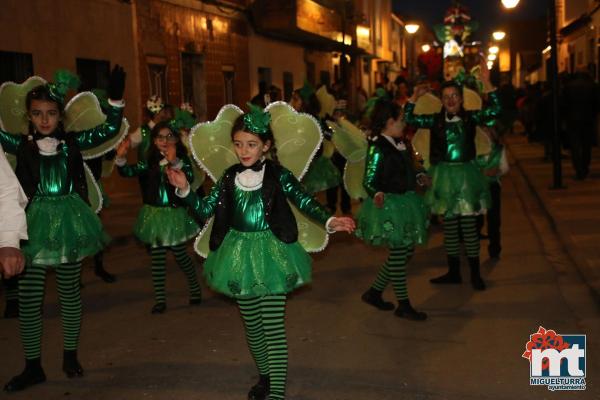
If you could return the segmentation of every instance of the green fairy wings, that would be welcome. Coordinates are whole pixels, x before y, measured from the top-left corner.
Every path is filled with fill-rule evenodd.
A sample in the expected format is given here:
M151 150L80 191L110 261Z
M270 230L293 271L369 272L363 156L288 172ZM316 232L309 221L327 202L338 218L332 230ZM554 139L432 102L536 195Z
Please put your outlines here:
M297 112L285 102L280 101L269 104L264 110L270 114L270 126L273 133L277 150L277 156L281 165L291 171L299 181L306 172L322 141L322 134L318 121L310 115ZM244 113L239 107L230 104L222 107L214 121L200 123L192 128L189 138L189 147L195 160L206 172L215 183L223 174L226 169L239 162L234 150L231 138L231 130L236 119ZM328 236L324 228L301 213L294 205L289 203L296 219L299 234L298 241L309 252L321 251L327 245ZM213 217L207 223L195 241L195 249L201 256L206 257L209 251L208 244L212 227Z

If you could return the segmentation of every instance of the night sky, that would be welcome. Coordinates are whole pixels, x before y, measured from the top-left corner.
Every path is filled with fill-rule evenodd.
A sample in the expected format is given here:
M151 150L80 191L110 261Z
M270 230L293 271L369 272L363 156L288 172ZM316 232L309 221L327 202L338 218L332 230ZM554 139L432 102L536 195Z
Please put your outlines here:
M479 30L473 35L473 40L479 40L486 39L495 30L511 19L522 19L545 18L548 0L521 0L518 7L509 12L503 7L500 0L462 0L461 3L469 8L472 18L479 22ZM398 12L404 17L409 17L423 21L431 27L437 24L442 24L446 10L453 4L453 0L393 0L394 6L394 11Z

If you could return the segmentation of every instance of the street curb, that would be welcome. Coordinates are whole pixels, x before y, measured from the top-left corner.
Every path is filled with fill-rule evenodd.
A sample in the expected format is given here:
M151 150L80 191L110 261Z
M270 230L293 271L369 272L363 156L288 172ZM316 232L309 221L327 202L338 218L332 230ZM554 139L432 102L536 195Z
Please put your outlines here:
M577 247L575 243L566 235L564 235L558 227L559 224L553 216L538 191L535 187L528 174L518 158L514 155L511 149L511 145L507 143L506 146L510 155L510 157L513 161L519 172L523 177L528 188L537 201L541 209L548 220L551 228L555 233L562 244L568 257L575 267L583 282L590 290L596 302L600 305L600 287L596 287L588 282L586 271L589 268L584 258L575 251Z

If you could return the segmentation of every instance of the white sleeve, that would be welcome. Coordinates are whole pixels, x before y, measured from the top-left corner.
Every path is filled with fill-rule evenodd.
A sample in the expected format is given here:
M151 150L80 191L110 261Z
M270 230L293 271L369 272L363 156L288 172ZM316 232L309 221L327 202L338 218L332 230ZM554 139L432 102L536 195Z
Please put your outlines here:
M1 146L0 147L0 247L12 247L19 248L19 241L28 239L27 230L26 219L24 210L27 204L27 198L8 162Z
M129 134L129 138L131 143L131 148L135 148L139 146L142 140L142 136L141 127L138 127L135 131Z

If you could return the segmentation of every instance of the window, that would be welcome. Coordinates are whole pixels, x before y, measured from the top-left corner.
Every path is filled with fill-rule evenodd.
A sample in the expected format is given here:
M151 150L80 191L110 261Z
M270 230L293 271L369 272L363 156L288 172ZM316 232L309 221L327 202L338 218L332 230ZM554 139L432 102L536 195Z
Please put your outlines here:
M164 102L168 101L167 91L166 70L166 66L163 64L150 64L149 62L148 67L150 95L156 95L162 98Z
M320 85L324 85L328 87L330 86L331 79L329 71L322 71L324 70L320 71Z
M33 68L32 55L28 53L8 52L0 51L0 84L9 81L21 83L29 77L33 75Z
M76 66L77 74L81 80L79 91L89 91L93 89L102 89L106 90L108 88L108 84L110 71L110 62L105 60L98 60L78 58L76 60Z
M267 88L271 86L272 82L272 73L271 68L263 67L259 67L258 70L258 77L259 87L261 86L261 82L264 82L265 88Z
M283 100L288 102L291 98L294 90L293 73L289 72L284 72L283 75L283 85L284 95Z
M206 119L207 107L206 83L204 65L204 56L196 53L181 53L182 63L181 71L182 75L182 89L183 101L191 104L197 117L202 120Z
M308 82L314 85L316 81L316 68L314 63L312 62L306 62L306 70L307 70L306 74L306 78Z
M226 104L235 104L234 88L235 76L235 72L232 66L223 66L222 69L224 81L224 99Z

